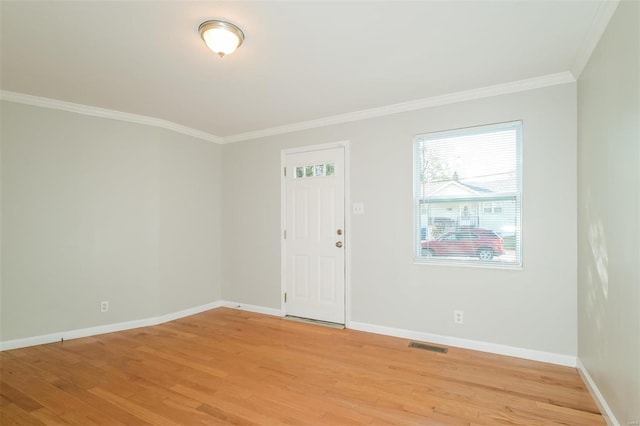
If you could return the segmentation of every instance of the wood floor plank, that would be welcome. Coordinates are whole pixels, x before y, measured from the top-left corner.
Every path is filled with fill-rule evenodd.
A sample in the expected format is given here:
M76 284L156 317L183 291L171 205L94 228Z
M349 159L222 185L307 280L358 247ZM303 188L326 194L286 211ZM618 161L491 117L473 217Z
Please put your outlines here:
M159 425L173 425L178 424L150 410L127 398L122 398L121 396L99 388L90 389L90 393L91 393L117 407L120 407L130 413L138 419L138 421L148 424Z
M10 385L10 384L3 381L0 384L0 388L2 391L2 398L7 404L11 403L25 411L30 412L43 407L42 405L27 395ZM5 406L5 403L1 404Z
M409 340L348 330L339 330L226 308L220 308L160 325L4 352L0 353L0 412L2 424L56 424L89 425L93 424L216 425L242 424L247 425L399 425L421 424L430 425L601 425L605 424L576 369L451 347L446 354L431 352L408 347Z
M43 425L45 424L32 415L33 411L28 411L21 407L12 403L2 405L0 412L0 424L4 426L16 425L20 426L37 425Z

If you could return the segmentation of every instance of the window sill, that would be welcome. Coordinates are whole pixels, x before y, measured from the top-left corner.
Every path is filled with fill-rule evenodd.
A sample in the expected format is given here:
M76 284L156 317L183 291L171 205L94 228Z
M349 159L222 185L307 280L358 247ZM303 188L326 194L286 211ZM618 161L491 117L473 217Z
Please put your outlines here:
M471 258L436 258L414 257L414 265L437 266L461 267L508 270L523 270L523 267L522 263L508 262L504 262L497 260L483 261Z

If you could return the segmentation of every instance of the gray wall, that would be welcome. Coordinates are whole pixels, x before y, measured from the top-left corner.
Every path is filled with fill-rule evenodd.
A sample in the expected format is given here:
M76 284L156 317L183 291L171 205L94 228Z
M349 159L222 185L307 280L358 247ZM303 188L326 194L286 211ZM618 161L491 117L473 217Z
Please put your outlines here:
M622 1L619 6L578 82L578 209L578 238L579 260L578 284L579 316L578 326L579 342L578 356L622 425L640 421L640 205L640 1Z
M0 337L3 341L157 316L221 300L220 273L220 177L221 146L163 129L6 102L1 102L1 211L2 252ZM101 300L110 301L110 313L100 313Z
M285 148L347 140L351 142L351 200L365 203L366 215L353 217L349 231L351 256L351 304L348 311L352 321L576 356L576 120L576 85L567 84L278 136L221 146L217 146L166 130L6 102L2 102L2 341L156 316L222 299L280 309L280 153ZM523 221L523 271L413 265L412 139L415 134L520 119L524 120ZM453 309L465 310L465 325L453 325ZM111 312L100 314L99 301L110 300Z
M347 140L351 142L351 200L365 204L365 215L352 217L352 229L347 230L351 246L351 320L360 322L575 356L577 351L576 256L576 84L559 86L488 98L362 121L231 144L223 146L223 295L226 300L279 309L281 296L280 263L280 158L281 149ZM416 134L520 119L524 121L523 163L523 270L505 270L419 265L413 264L412 138ZM453 325L453 309L465 310L465 325Z

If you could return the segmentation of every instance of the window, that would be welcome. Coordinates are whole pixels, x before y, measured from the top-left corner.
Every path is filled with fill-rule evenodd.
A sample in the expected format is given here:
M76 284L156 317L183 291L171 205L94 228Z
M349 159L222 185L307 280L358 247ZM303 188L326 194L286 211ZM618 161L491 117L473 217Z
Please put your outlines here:
M490 203L492 202L486 203L487 202L483 203L483 212L488 214L495 213L502 213L502 203L500 202L496 202Z
M416 261L421 263L452 264L470 266L521 267L521 242L522 122L511 122L492 125L419 135L414 138L414 159L415 245Z
M330 176L334 175L335 169L334 163L329 163L325 164L321 164L300 166L295 167L295 177L296 179L308 177L319 177Z

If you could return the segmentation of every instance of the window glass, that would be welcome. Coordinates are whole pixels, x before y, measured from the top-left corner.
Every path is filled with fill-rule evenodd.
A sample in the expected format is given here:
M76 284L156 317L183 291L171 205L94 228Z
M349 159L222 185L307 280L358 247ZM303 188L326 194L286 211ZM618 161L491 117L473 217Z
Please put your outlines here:
M331 176L335 175L335 167L334 163L329 163L325 164L320 164L297 166L295 168L295 176L297 179L304 178L313 178Z
M419 135L414 138L414 161L415 245L416 261L420 263L438 263L496 267L518 267L522 265L521 211L522 127L521 121Z

